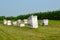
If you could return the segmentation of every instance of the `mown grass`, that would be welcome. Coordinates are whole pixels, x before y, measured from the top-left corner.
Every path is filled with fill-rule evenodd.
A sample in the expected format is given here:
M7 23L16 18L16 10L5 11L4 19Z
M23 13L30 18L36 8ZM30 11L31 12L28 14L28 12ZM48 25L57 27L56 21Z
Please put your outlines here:
M49 20L49 25L47 26L41 26L40 23L41 21L39 19L38 23L39 21L39 28L35 29L32 29L27 26L29 25L24 26L26 27L21 28L17 26L11 26L3 25L1 20L0 23L0 40L60 40L60 21L56 20Z

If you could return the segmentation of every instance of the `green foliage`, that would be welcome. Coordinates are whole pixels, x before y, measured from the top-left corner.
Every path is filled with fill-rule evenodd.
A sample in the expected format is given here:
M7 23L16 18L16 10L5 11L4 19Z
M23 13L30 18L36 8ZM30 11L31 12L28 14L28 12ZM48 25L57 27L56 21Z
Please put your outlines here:
M4 19L5 18L6 19L13 20L22 19L20 20L26 19L30 16L33 15L37 15L38 17L38 19L42 19L47 18L51 20L60 20L60 10L57 10L55 11L43 12L34 13L25 15L20 15L16 17L11 16L11 17L0 16L0 20Z
M5 17L6 16L0 16L0 20L3 20Z
M21 15L17 16L17 19L22 19L20 20L26 19L30 16L32 15L30 14L26 14L28 15Z
M10 20L17 20L17 18L12 16L10 17L5 17L5 19Z
M57 11L45 12L36 13L36 15L38 16L38 20L39 19L47 18L51 20L51 19L54 20L60 20L60 10Z

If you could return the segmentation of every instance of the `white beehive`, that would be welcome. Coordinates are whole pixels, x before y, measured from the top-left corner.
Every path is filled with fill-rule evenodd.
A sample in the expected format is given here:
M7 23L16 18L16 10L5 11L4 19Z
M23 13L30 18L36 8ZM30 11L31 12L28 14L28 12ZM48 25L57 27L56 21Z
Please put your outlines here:
M28 18L28 23L30 28L38 28L38 23L37 16L33 16L32 14L32 16Z
M21 22L20 18L18 21L17 19L17 25L20 26Z
M17 22L21 22L20 18L18 21L17 19Z
M29 20L25 19L24 18L24 23L27 24L28 22L27 21Z
M12 25L10 20L8 20L7 23L7 25Z
M25 23L21 23L20 26L20 27L24 27L25 25Z
M43 19L42 21L42 25L48 25L48 19Z
M7 20L5 18L4 21L3 21L5 25L7 24Z
M15 27L17 25L17 21L14 21L13 24Z

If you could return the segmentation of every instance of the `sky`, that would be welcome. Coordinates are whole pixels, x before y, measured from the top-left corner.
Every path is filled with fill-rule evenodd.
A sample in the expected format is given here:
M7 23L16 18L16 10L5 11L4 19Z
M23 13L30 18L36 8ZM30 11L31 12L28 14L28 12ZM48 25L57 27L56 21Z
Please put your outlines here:
M51 11L55 10L59 10L60 8L60 0L0 0L0 16L15 16L27 14L31 13L40 12Z

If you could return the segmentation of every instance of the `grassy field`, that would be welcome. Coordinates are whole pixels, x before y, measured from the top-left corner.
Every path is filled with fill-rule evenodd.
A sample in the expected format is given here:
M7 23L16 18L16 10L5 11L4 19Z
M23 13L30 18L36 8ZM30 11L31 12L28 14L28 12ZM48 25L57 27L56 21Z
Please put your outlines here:
M1 20L0 22L0 40L60 40L60 21L58 20L49 20L49 25L47 26L43 26L39 25L39 28L35 29L30 29L27 24L26 26L22 28L15 26L11 26L3 25ZM39 22L40 24L40 21Z

